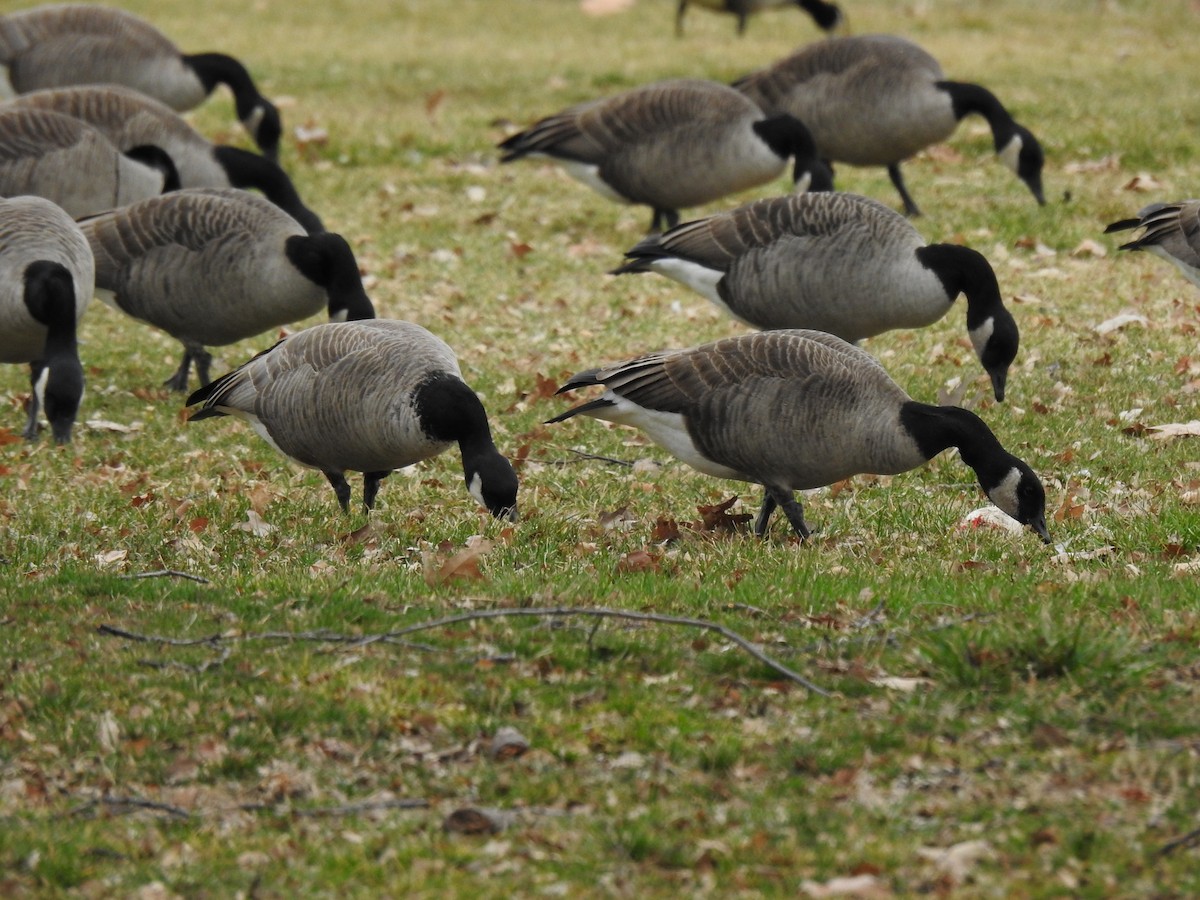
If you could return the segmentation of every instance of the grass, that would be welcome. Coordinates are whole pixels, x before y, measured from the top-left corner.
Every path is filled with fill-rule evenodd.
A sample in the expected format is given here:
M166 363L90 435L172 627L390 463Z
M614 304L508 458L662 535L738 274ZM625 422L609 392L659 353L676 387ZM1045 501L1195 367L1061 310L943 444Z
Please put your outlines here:
M292 467L236 422L183 423L178 399L156 387L178 361L174 342L96 305L82 327L88 392L83 424L72 447L0 445L0 655L0 894L13 895L346 896L796 894L805 883L869 875L878 894L1186 897L1200 891L1195 845L1159 852L1198 827L1200 466L1195 437L1156 441L1144 427L1198 418L1200 296L1168 265L1115 251L1102 226L1153 200L1191 196L1196 180L1193 9L1182 3L979 0L940 4L845 0L854 30L907 33L933 51L951 77L988 84L1047 148L1046 208L993 159L987 129L968 121L947 146L905 165L928 240L964 239L990 257L1023 332L1006 404L996 405L970 351L958 309L929 330L881 335L865 345L917 399L955 389L1046 482L1054 549L1025 534L955 527L984 498L953 453L898 478L863 478L804 498L815 540L799 547L778 522L769 539L692 528L704 507L741 495L731 513L755 511L756 491L692 473L631 432L588 421L541 427L562 405L545 387L588 365L739 332L739 327L665 279L604 277L644 230L649 212L610 204L546 166L497 166L494 144L513 127L577 101L667 76L733 78L816 36L802 14L764 13L735 41L732 20L693 10L682 42L673 37L671 4L644 0L625 14L591 19L572 2L348 3L127 2L194 50L221 49L245 59L291 125L325 129L327 141L285 147L283 158L307 203L353 243L381 314L418 321L452 342L491 414L499 446L522 461L521 523L490 522L467 495L454 453L386 480L368 532L361 514L342 518L322 477ZM816 698L713 635L667 625L571 618L470 621L409 636L409 644L247 638L260 633L371 635L477 609L603 607L709 619L742 634L834 695ZM442 830L449 813L467 806L514 814L504 832L475 836ZM19 430L27 381L18 366L0 372L6 435ZM245 144L223 95L192 116L205 133ZM883 171L839 168L839 186L898 203ZM489 739L503 725L519 728L531 746L519 759L492 760ZM153 636L220 639L187 647L134 642L98 632L102 624ZM219 372L271 343L267 335L217 351ZM1094 326L1128 310L1147 321L1101 335ZM342 808L397 798L428 801L424 809ZM128 578L164 568L208 579ZM1129 189L1139 172L1158 181L1149 192ZM679 523L679 539L662 544L666 519Z

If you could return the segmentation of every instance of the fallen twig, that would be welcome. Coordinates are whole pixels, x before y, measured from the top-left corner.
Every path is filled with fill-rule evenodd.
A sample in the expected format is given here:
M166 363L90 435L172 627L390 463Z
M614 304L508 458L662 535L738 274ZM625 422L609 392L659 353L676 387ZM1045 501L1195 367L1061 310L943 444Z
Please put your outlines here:
M126 579L139 579L163 577L171 577L185 579L204 584L211 584L210 580L201 576L177 570L163 569L160 570L122 575L121 578Z
M310 640L336 642L350 647L365 646L376 643L393 643L410 634L479 620L520 617L554 618L577 617L607 618L696 628L718 634L776 673L820 696L830 696L829 692L809 681L801 675L765 653L753 642L726 627L707 620L605 608L556 607L552 608L512 608L473 611L414 624L391 632L362 636L350 636L324 632L291 633L283 632L267 632L236 635L215 635L199 639L180 639L132 633L109 625L98 626L99 633L132 640L175 646L220 645L223 641L240 642L268 640Z
M1200 827L1180 837L1169 842L1159 849L1156 855L1160 857L1164 857L1180 849L1186 849L1195 846L1200 845Z
M102 807L120 812L131 812L141 810L145 810L164 813L172 817L184 820L190 819L191 815L188 811L180 807L169 804L132 797L106 796L91 800L70 810L69 815L75 816L93 814L97 807Z
M218 815L233 811L273 813L312 818L346 816L367 812L392 809L429 809L430 802L423 798L414 799L400 798L372 800L326 807L299 808L267 803L249 803L228 807L199 807L190 811L176 805L134 797L107 796L90 800L71 809L68 814L72 816L93 815L96 809L102 807L120 814L143 810L162 813L180 820L190 820L196 815Z
M630 461L589 453L582 451L571 449L568 451L572 453L582 460L586 460L606 462L626 467L632 467L636 464Z

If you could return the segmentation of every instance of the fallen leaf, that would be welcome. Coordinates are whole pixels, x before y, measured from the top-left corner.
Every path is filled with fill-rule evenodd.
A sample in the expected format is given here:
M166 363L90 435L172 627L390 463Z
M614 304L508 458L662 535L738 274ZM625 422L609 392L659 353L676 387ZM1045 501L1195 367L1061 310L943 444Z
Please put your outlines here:
M995 506L986 506L972 511L965 515L956 526L960 530L973 530L983 527L993 528L1015 534L1023 532L1023 526L1014 519Z
M918 857L933 863L939 871L948 877L956 884L962 883L979 861L991 857L993 853L990 843L983 840L974 840L959 843L947 848L932 848L924 847L917 850Z
M1123 328L1127 326L1135 324L1144 326L1149 325L1149 321L1145 316L1134 313L1121 313L1093 327L1094 331L1100 335L1104 335Z
M921 677L911 677L889 676L887 675L868 679L868 683L880 687L905 693L913 693L918 687L932 685L934 681L930 679Z
M425 111L427 116L432 119L436 118L447 96L446 90L439 89L428 95L425 100Z
M728 510L738 501L739 497L735 495L727 500L712 506L700 505L696 508L702 517L701 530L708 531L736 531L753 519L753 514L729 514Z
M860 875L837 877L825 882L803 880L800 888L811 897L816 898L846 897L867 900L891 897L892 893L888 885L873 874L858 874Z
M1071 255L1075 257L1080 257L1087 256L1091 257L1102 258L1107 256L1107 249L1101 244L1091 239L1085 239L1071 251Z
M524 257L533 251L533 247L527 243L521 242L515 242L510 245L510 252L519 259Z
M605 530L619 529L626 529L636 522L636 517L630 514L628 506L625 505L615 510L606 512L601 512L598 518L598 522Z
M1149 426L1150 438L1158 440L1164 440L1176 437L1189 436L1200 436L1200 420L1193 420L1187 423L1172 423L1160 425Z
M680 530L677 521L672 518L663 517L659 516L651 530L651 541L661 544L673 542L680 538Z
M449 814L443 822L443 830L449 833L468 834L495 834L502 830L506 824L494 811L468 807L455 810Z
M580 9L586 15L597 17L620 13L632 7L636 0L581 0Z
M23 439L22 436L15 433L10 429L6 428L0 428L0 446L18 443L21 443Z
M499 728L493 737L490 745L489 754L492 759L500 761L518 758L529 750L529 742L519 731L514 728L508 726Z
M651 571L659 571L660 567L658 556L645 550L637 550L621 556L616 565L616 573L629 573Z
M257 537L264 537L274 530L276 527L268 523L252 508L247 511L247 521L233 526L235 529L250 533Z
M135 421L127 425L107 420L97 418L93 418L86 421L85 424L89 429L99 431L106 431L120 433L133 433L141 430L144 424L139 421Z
M1161 190L1163 186L1161 182L1153 176L1147 173L1139 173L1122 186L1122 190L1140 192L1151 192Z
M422 566L426 583L431 587L457 580L482 580L484 576L480 566L481 557L492 548L491 542L481 541L473 546L469 546L454 553L440 563L437 555L431 552L422 553Z
M123 561L127 558L128 552L126 549L117 549L100 553L96 555L95 559L98 565L103 566L110 566Z
M97 721L97 741L103 753L114 753L120 743L121 731L119 724L111 711L104 711Z

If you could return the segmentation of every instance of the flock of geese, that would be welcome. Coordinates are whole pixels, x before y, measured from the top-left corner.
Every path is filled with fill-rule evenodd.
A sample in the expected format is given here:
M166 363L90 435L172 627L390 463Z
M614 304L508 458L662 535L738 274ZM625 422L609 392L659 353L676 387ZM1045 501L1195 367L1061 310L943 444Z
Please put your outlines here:
M833 190L833 163L886 167L909 217L920 213L900 173L902 161L949 136L966 115L981 114L991 126L996 153L1042 204L1042 147L986 87L947 80L931 55L899 36L825 38L730 85L691 79L668 80L577 105L542 119L500 143L501 161L547 158L608 198L652 208L651 233L628 252L616 274L654 272L678 281L758 331L684 350L660 351L578 373L559 392L600 385L604 393L549 420L553 423L582 414L640 428L666 450L702 473L761 484L766 492L754 532L763 536L777 508L802 540L811 533L794 494L861 473L894 474L914 468L954 446L994 504L1048 542L1043 485L1028 465L1005 450L982 419L965 409L913 401L855 341L892 329L922 327L939 319L965 294L967 334L1000 402L1020 338L986 257L962 245L926 243L905 217L877 201ZM219 53L185 54L150 24L116 8L50 4L0 16L0 60L17 95L0 106L0 263L0 362L29 363L32 391L25 437L35 440L44 414L57 441L68 442L85 386L74 330L93 295L176 338L184 348L181 364L165 384L182 393L194 369L201 386L186 398L192 418L239 416L281 454L324 473L344 510L350 503L346 471L364 473L363 504L369 511L387 474L459 445L467 490L491 514L516 520L518 478L495 445L481 401L465 383L451 347L417 324L377 319L350 246L305 205L277 160L282 123L241 62ZM1143 227L1143 236L1123 246L1163 254L1200 285L1200 202L1155 205L1109 230ZM238 117L262 153L212 144L180 117L223 83L233 92ZM233 343L312 315L325 308L331 322L294 333L231 372L210 382L210 347ZM681 211L776 179L791 161L795 192L680 224ZM741 32L749 14L780 0L693 0L735 14ZM828 31L844 20L840 8L821 0L793 0ZM689 0L678 0L677 28L681 28Z

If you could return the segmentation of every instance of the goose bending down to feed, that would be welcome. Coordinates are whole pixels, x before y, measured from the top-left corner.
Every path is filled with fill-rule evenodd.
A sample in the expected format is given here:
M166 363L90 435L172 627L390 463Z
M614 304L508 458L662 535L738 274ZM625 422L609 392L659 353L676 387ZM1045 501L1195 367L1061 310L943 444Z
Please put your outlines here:
M991 380L996 399L1003 401L1008 370L1018 351L1018 326L1004 305L993 269L978 251L954 244L927 244L906 219L877 201L847 193L787 195L763 200L679 226L663 234L648 236L626 253L627 262L613 273L659 272L693 289L739 320L762 329L804 328L828 332L853 342L893 329L926 327L947 314L960 292L966 296L966 325L974 349Z
M870 355L832 335L807 329L751 333L684 350L658 352L573 376L559 392L601 384L605 393L550 420L557 422L582 414L642 429L653 441L704 474L762 484L766 492L754 533L763 536L775 508L781 508L801 540L811 533L792 492L824 486L859 473L894 474L913 469L949 447L957 447L964 462L973 469L984 492L1005 513L1033 529L1048 544L1043 486L1028 465L1006 451L980 417L959 407L928 405L911 400Z
M19 94L41 89L86 84L121 84L154 98L177 111L191 110L202 103L218 85L225 84L233 94L237 116L264 154L273 160L277 159L282 127L278 109L260 93L242 62L221 53L183 54L175 44L151 24L123 10L95 5L51 4L0 15L0 65L7 67L12 89Z
M790 113L806 123L824 159L856 166L885 166L903 201L906 215L918 215L920 211L906 189L899 164L924 148L947 139L966 115L981 114L991 126L995 151L1003 163L1020 177L1041 205L1045 202L1042 187L1043 151L1037 139L1013 117L990 91L980 85L945 80L939 62L916 44L891 34L841 37L809 44L790 56L740 79L734 85L770 115Z
M36 195L52 201L74 218L96 213L179 188L178 174L169 156L157 146L139 146L122 154L104 134L83 121L48 110L0 107L0 196Z
M309 235L296 221L260 196L235 189L183 189L84 220L81 225L95 258L98 295L112 306L173 336L185 346L181 366L165 384L178 392L187 389L189 368L194 361L201 384L208 384L211 357L205 348L229 344L313 315L326 307L331 320L374 318L374 309L365 292L353 252L342 236L328 232Z
M1112 223L1105 229L1105 233L1140 228L1144 229L1141 236L1119 246L1123 250L1144 250L1173 263L1190 282L1200 288L1200 200L1191 200L1152 204L1140 210L1136 217Z
M213 144L197 132L179 115L161 102L131 89L113 85L56 88L37 91L12 98L3 107L48 109L83 121L100 131L122 152L148 146L160 148L173 162L182 187L240 188L257 190L299 222L311 233L324 230L321 220L303 204L290 178L278 164L262 156L240 148Z
M739 93L716 82L682 79L654 83L604 99L576 105L543 120L500 143L502 163L526 157L547 158L563 166L570 175L612 200L649 206L653 209L652 232L679 223L679 209L701 205L778 178L789 158L794 158L793 179L798 190L832 190L832 178L828 168L816 156L812 137L803 123L790 115L764 116L761 110Z
M58 206L40 197L24 196L0 200L0 362L29 363L32 390L25 439L34 440L38 432L39 412L44 411L56 442L68 443L84 390L84 373L77 353L76 324L82 318L93 292L94 270L88 243L72 218Z
M836 31L844 22L843 14L837 5L819 0L678 0L676 19L676 36L682 36L684 18L689 4L720 12L731 14L737 17L737 32L739 36L744 34L748 17L764 9L788 6L796 6L808 13L819 28L828 33Z
M494 515L516 521L518 481L510 462L495 448L483 404L464 382L452 348L420 326L390 319L362 322L319 325L294 334L187 398L188 406L200 405L189 421L229 414L245 419L273 447L297 463L323 471L343 510L348 510L351 490L344 474L347 470L364 472L363 505L368 512L373 506L381 480L395 470L435 456L458 443L468 492Z

